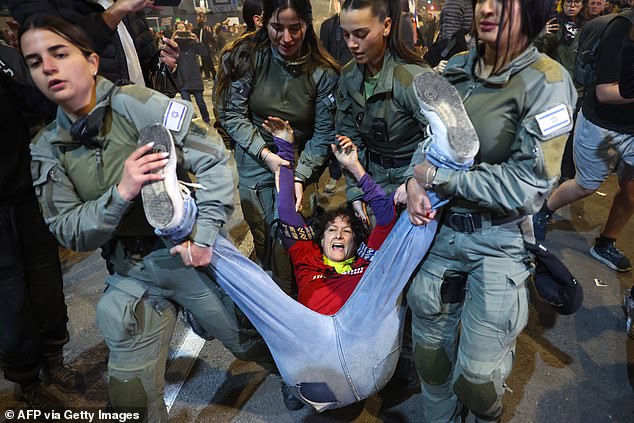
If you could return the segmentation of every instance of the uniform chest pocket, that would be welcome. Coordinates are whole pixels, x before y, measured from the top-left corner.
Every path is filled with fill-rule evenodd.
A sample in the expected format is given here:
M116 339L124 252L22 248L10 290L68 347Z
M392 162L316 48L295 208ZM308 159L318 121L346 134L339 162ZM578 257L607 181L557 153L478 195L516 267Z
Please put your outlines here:
M352 111L351 108L352 104L352 100L341 95L338 95L336 101L336 126L340 126L342 122L346 119L351 117L350 115Z

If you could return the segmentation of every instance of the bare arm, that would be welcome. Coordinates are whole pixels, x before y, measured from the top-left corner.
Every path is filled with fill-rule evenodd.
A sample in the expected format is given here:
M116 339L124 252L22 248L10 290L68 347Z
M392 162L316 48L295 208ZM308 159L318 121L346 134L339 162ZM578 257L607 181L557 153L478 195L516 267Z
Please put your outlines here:
M629 104L634 103L634 98L626 98L622 97L619 91L619 83L611 83L607 84L600 84L596 86L596 93L597 99L599 103L608 104Z

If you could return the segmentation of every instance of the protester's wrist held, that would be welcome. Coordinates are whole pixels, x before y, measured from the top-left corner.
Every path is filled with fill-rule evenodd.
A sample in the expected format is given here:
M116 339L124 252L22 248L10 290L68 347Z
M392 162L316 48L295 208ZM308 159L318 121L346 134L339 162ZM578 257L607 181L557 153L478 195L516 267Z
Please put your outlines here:
M419 184L414 176L411 176L406 180L405 185L405 191L408 192L408 187L411 181L415 181L413 183Z

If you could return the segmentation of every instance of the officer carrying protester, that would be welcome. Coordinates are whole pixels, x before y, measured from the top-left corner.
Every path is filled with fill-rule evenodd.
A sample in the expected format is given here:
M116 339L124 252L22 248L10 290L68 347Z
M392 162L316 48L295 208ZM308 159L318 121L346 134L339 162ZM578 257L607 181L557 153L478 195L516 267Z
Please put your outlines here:
M111 273L106 279L106 290L97 304L96 322L109 349L108 372L108 404L115 409L140 412L148 422L166 422L168 418L163 396L167 356L179 306L186 308L197 320L206 332L218 339L239 358L271 364L268 349L255 330L242 327L243 320L233 303L203 269L210 263L215 238L232 211L235 186L234 170L229 166L229 155L219 137L209 135L207 130L192 122L193 112L191 103L170 99L143 86L131 85L120 87L97 75L99 57L92 49L89 41L79 28L53 16L35 15L22 26L19 39L22 52L36 86L48 98L58 104L57 117L38 134L31 148L34 164L33 180L42 212L50 230L61 244L76 251L86 251L101 247ZM177 166L180 171L191 171L204 189L198 189L195 202L176 178ZM194 224L187 227L181 225L186 219Z

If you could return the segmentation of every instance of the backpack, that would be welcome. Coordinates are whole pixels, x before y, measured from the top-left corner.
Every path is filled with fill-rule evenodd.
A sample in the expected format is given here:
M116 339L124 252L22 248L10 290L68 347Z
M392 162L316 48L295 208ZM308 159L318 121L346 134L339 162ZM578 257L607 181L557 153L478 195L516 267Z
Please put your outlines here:
M634 25L634 10L628 9L620 13L614 13L597 17L584 24L578 36L578 49L575 61L573 78L575 82L587 89L591 88L595 83L600 44L603 36L610 24L617 19L622 18L628 19Z

